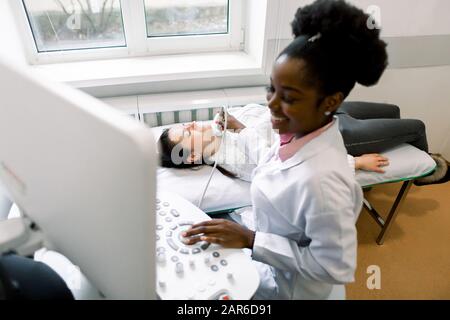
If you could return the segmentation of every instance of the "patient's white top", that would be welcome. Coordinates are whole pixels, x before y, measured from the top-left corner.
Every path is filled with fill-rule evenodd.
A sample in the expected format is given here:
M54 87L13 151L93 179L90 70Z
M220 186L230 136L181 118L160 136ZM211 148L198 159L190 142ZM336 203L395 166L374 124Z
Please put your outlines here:
M218 165L235 175L239 179L251 182L252 173L262 158L270 149L273 144L279 141L279 135L272 129L270 120L271 116L270 111L267 107L256 104L250 104L243 107L230 108L229 113L247 127L238 132L227 131L219 149L210 159L216 161ZM351 170L355 173L355 167L354 158L348 154L348 163Z
M268 108L257 104L249 104L244 107L230 108L229 113L247 127L239 132L233 132L228 130L222 138L221 145L218 151L212 157L220 166L235 175L236 177L246 181L251 181L251 176L253 171L264 154L268 152L273 144L277 137L271 127L270 116L270 112Z

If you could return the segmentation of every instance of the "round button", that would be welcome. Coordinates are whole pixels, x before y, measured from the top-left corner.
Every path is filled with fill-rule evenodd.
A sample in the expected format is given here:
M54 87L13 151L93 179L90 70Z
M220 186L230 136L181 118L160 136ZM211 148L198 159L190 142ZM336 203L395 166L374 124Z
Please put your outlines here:
M213 254L213 258L214 256L216 258L220 256L220 253L218 252L213 252L212 256Z
M164 253L165 252L165 248L163 247L158 247L156 250L157 253Z
M165 253L161 252L157 254L157 260L159 263L163 263L167 260L166 259Z
M171 261L176 262L180 261L178 260L180 259L176 256L172 256L171 259Z
M172 220L172 218L168 217L166 217L165 220L167 222L171 222Z
M180 251L180 253L185 254L189 254L189 250L184 248L183 247Z
M157 205L156 208L156 210L160 210L161 208L161 206Z
M156 204L158 204L162 201L161 200L157 198L156 200Z
M210 243L208 242L204 242L200 245L201 249L206 250L207 250L210 245Z
M163 226L161 225L156 225L156 230L162 230L163 228Z
M169 205L169 203L168 202L164 202L163 205L163 206L168 207Z
M176 265L175 270L177 274L183 273L184 269L183 264L180 262L179 261Z
M157 241L160 240L160 236L158 235L156 235L156 239Z
M219 270L218 266L214 265L212 265L211 268L212 271L217 272Z
M228 262L227 261L223 259L223 260L220 261L220 264L223 266L227 266L228 264Z
M164 211L160 211L159 214L161 216L166 216L167 213Z

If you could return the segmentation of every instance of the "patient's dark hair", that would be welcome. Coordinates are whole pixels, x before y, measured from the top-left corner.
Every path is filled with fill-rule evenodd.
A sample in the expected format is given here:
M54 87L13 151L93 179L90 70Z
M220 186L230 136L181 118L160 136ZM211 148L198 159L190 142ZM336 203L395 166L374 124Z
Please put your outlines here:
M186 159L187 155L184 149L181 149L179 155L182 160L181 163L174 163L172 159L172 151L176 144L169 139L169 129L165 129L162 133L158 142L160 150L160 158L162 167L171 168L179 168L179 169L196 167L205 164L203 163L198 164L194 163L187 163Z
M162 167L182 169L200 167L198 166L207 165L202 156L201 163L187 163L186 159L188 155L182 148L179 155L182 160L180 164L173 162L172 155L173 148L177 145L171 141L169 137L169 129L165 129L162 133L158 142L160 150L160 159ZM235 178L236 176L232 173L218 165L215 167L223 174L228 177Z
M370 28L372 18L361 10L341 0L318 0L313 3L298 9L291 24L295 39L280 55L285 54L292 58L303 59L306 63L306 75L302 77L311 85L318 88L324 96L342 92L345 98L353 88L356 82L366 86L376 85L388 64L388 58L386 50L386 43L380 39L380 29ZM311 38L319 34L319 37Z

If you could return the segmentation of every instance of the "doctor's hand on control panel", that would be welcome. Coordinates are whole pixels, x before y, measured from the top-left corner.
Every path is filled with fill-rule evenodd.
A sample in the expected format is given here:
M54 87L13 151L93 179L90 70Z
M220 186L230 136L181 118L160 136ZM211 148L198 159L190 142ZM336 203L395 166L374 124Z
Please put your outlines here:
M185 244L192 245L200 241L206 241L206 242L218 244L226 248L247 248L252 249L255 236L255 232L254 232L239 224L228 220L220 219L215 219L195 224L181 235L186 238Z

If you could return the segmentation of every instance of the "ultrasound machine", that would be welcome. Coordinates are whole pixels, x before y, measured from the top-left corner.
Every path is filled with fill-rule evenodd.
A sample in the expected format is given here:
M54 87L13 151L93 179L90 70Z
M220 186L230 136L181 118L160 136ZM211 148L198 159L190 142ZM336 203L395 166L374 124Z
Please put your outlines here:
M102 296L109 299L251 299L259 284L259 277L250 257L241 250L224 248L206 242L187 247L183 242L179 234L197 222L210 219L205 213L186 200L173 194L158 192L156 183L157 153L155 142L150 129L143 124L123 115L96 99L66 85L48 81L33 72L0 59L0 181L10 197L22 211L22 217L0 221L0 255L11 250L27 256L43 246L63 255L79 267L81 271Z

